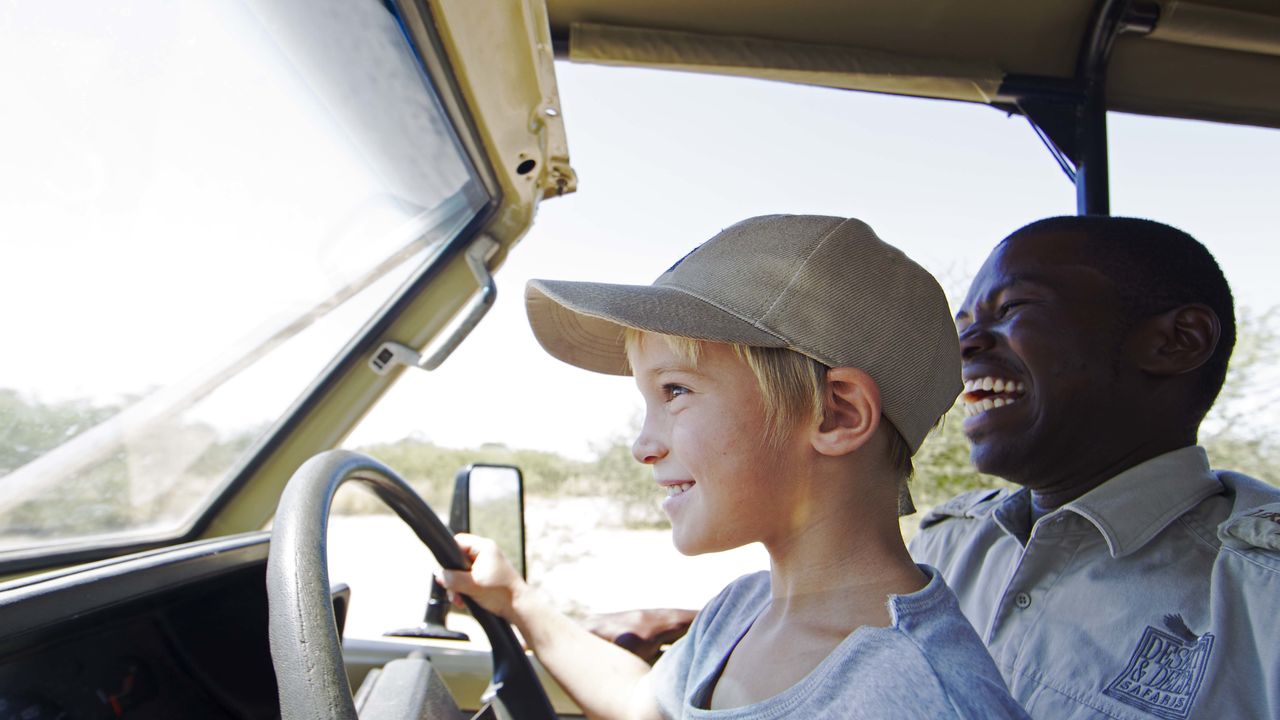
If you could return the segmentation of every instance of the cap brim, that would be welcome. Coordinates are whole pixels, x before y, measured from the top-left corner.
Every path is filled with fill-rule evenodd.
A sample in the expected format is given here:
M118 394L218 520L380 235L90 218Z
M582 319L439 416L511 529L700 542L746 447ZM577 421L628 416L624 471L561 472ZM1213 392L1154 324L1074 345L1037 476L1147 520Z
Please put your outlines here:
M719 342L738 343L761 347L788 347L784 340L725 310L676 288L659 286L644 286L560 281L530 280L525 291L526 307L531 327L540 344L554 357L581 368L606 374L627 375L631 373L625 351L624 328Z

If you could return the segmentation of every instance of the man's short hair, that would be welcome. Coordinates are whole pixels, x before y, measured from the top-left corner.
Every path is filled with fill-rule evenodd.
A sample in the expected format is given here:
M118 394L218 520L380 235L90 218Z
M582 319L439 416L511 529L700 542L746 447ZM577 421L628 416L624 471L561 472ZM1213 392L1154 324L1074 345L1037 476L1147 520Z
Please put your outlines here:
M800 353L784 348L766 348L730 343L730 347L751 369L761 393L766 422L766 444L772 448L778 447L792 429L802 424L822 421L824 408L823 397L826 381L827 366ZM696 366L705 341L679 336L644 332L627 328L625 334L627 348L636 347L645 337L662 339L676 356ZM886 417L881 424L888 442L888 458L896 478L902 483L908 482L913 473L912 453L906 441Z
M1121 301L1121 319L1128 327L1149 317L1188 303L1200 303L1212 309L1220 322L1220 337L1212 355L1201 369L1195 402L1198 414L1201 419L1216 399L1222 387L1236 338L1234 303L1230 287L1216 260L1204 245L1185 232L1165 224L1146 219L1102 216L1062 216L1036 221L1017 230L1008 237L1052 232L1075 233L1085 238L1089 262L1112 280Z

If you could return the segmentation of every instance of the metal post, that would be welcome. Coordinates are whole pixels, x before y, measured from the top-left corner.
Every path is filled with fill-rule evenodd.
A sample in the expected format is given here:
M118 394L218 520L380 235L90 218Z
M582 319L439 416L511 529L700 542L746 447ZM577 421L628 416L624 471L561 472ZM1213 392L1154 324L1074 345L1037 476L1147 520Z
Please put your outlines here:
M1077 108L1076 139L1076 166L1077 214L1110 215L1106 107L1106 72L1115 37L1126 27L1125 20L1129 10L1130 0L1099 0L1094 11L1089 33L1082 44L1078 55L1076 77L1084 96Z
M1097 87L1090 89L1078 109L1077 140L1078 155L1076 161L1075 183L1078 215L1110 215L1109 190L1109 174L1105 96L1100 78Z

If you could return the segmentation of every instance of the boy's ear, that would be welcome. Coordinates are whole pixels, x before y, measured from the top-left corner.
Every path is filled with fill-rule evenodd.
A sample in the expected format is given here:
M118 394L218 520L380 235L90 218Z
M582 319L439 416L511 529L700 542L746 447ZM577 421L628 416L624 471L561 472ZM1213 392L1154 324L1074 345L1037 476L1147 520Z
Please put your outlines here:
M1220 320L1212 309L1201 304L1187 304L1150 317L1138 324L1128 338L1127 348L1136 366L1142 370L1157 376L1175 376L1196 370L1209 360L1217 346L1221 332Z
M877 431L881 414L881 400L878 386L865 371L854 368L832 368L828 370L823 396L824 403L822 421L813 433L811 443L815 450L824 455L835 456L848 454L863 446Z

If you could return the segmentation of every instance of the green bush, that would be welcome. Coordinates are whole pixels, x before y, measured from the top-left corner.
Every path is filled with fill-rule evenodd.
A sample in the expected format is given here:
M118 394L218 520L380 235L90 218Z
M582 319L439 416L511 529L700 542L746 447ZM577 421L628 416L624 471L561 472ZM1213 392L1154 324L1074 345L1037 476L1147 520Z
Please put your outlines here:
M437 513L447 516L457 471L472 463L514 465L522 470L526 495L553 497L560 495L582 471L584 464L549 452L508 448L499 444L489 444L473 449L443 448L426 441L408 438L396 442L369 445L356 449L389 466L420 494ZM367 491L348 493L344 488L335 499L334 512L344 514L391 513L389 509Z

